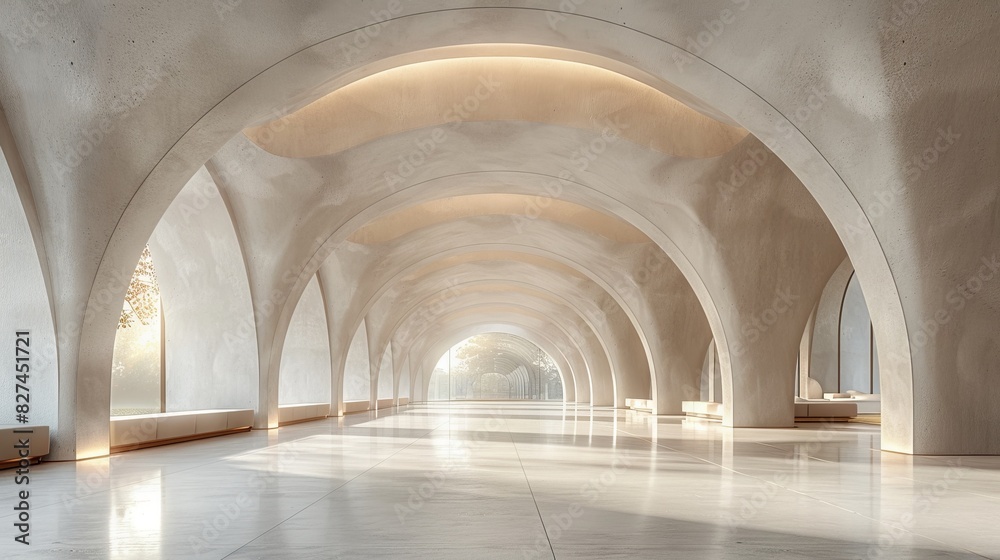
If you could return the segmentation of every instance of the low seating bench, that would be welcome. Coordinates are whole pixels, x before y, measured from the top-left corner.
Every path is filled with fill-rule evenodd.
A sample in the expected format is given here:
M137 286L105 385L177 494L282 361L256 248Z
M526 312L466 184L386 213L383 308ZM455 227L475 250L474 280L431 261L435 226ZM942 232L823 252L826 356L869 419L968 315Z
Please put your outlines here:
M858 413L857 403L823 400L801 400L795 403L795 414L796 420L801 421L839 420L846 421L847 419L856 417Z
M294 404L279 405L279 426L321 419L325 418L329 416L331 407L329 403L300 403Z
M722 403L702 401L682 401L682 412L689 416L704 418L721 419L723 414L723 410Z
M370 405L369 401L363 400L365 401L344 401L344 414L350 413L363 412L370 410Z
M830 400L834 402L843 402L856 403L858 414L880 414L881 410L881 396L878 394L870 394L853 391L846 393L824 393L824 399Z
M652 412L653 408L653 401L650 399L640 399L626 398L625 403L626 407L634 410L641 411Z
M795 402L795 417L797 421L840 420L846 420L857 416L858 412L856 403L821 400L808 400ZM723 414L723 407L722 403L699 401L682 401L682 411L689 416L716 419L721 419Z
M112 453L238 432L251 430L255 412L251 409L213 409L209 410L186 411L111 417L111 438L110 445Z

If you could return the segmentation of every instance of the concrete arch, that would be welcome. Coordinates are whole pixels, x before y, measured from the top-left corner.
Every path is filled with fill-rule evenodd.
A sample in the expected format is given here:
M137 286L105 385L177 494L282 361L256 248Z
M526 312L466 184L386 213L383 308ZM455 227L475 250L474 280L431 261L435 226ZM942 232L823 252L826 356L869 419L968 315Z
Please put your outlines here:
M282 356L279 384L279 404L296 404L329 401L330 387L329 383L332 360L329 347L329 331L323 295L320 289L318 280L314 278L307 287L299 301L287 334L292 343L286 342Z
M604 301L599 293L586 296L599 303L601 315L614 313L606 305L619 305L629 318L639 337L648 358L656 412L660 414L680 414L681 400L695 400L701 359L690 349L703 346L711 335L698 302L676 270L663 265L644 282L633 283L618 275L617 269L631 270L627 265L594 266L586 278L593 274L599 278L598 286L611 295L613 300ZM493 272L508 279L517 275L533 279L539 267L565 274L573 274L576 266L542 247L528 245L543 251L539 253L484 254L468 253L450 256L437 263L398 281L394 287L381 295L367 316L393 312L396 316L404 311L403 306L419 290L427 290L426 283L441 287L440 302L447 300L460 283L473 279L466 270L473 263L480 267L490 264L486 259L495 259L510 267ZM530 264L530 271L514 274L518 267ZM637 262L649 262L639 249ZM528 259L535 254L540 254L544 259ZM490 273L484 270L480 275L484 280ZM575 268L567 270L563 267L568 264ZM527 260L532 262L523 264L516 262ZM554 286L561 282L547 281ZM613 251L618 256L625 251ZM382 337L377 344L385 343Z
M811 335L809 376L817 380L826 392L836 392L839 376L839 335L841 308L845 292L855 270L849 259L845 259L829 279L820 299L815 314L815 321Z
M517 252L541 257L555 267L587 277L615 300L602 305L594 316L613 315L617 306L624 311L640 339L652 376L653 387L661 386L656 399L662 413L679 413L681 400L693 398L700 364L698 355L688 355L688 341L694 339L699 344L709 336L695 299L683 278L670 261L651 244L610 244L584 232L537 218L524 227L505 219L488 220L480 217L441 224L416 232L401 252L415 257L425 252L432 253L437 250L436 232L462 228L464 242L473 243L479 240L518 240ZM387 280L376 280L370 285L377 289L369 304L357 311L357 316L377 317L399 307L399 298L411 295L426 279L414 277L411 272L406 278L398 274ZM372 360L388 339L385 333L372 331L373 349ZM454 280L444 276L443 269L435 272L436 282L454 286ZM549 250L557 241L572 258ZM449 247L446 258L453 258L458 254ZM395 260L379 253L377 261ZM672 378L683 372L686 376L675 383ZM530 235L515 234L518 228L526 229ZM590 294L589 298L600 301L600 294ZM467 256L474 246L470 245L463 249ZM510 278L511 270L502 273Z
M165 410L169 412L189 410L227 408L256 408L258 403L259 371L255 315L250 293L244 252L227 206L209 173L202 167L178 195L161 218L148 241L159 283L164 319Z
M509 9L464 10L459 16L472 20L446 33L432 22L435 15L409 15L387 27L380 37L398 36L401 31L413 32L407 51L446 46L473 33L481 41L492 37L479 19L485 12L517 25L523 37L548 46L569 46L597 52L606 40L606 53L622 52L612 46L624 46L628 53L620 58L698 98L728 114L764 140L776 137L776 123L792 128L793 142L776 149L789 166L801 176L810 176L810 189L841 231L858 216L864 216L860 205L815 147L769 104L744 85L696 57L683 73L665 66L671 55L689 56L661 39L593 18L566 15L566 25L557 33L536 21L530 21L525 10ZM164 205L156 201L176 193L176 177L190 174L188 161L199 161L199 154L211 154L220 141L251 119L267 98L302 99L301 93L320 86L318 75L306 76L332 60L333 45L318 44L260 74L199 120L156 166L125 211L111 238L91 293L105 287L130 260L118 256L139 254L133 234L144 229L145 215ZM894 368L895 386L891 392L900 396L892 412L900 418L912 418L912 395L909 390L909 352L905 334L891 320L902 319L902 311L885 255L881 253L874 231L865 220L860 241L852 241L848 251L872 284L873 299L884 312L880 334L880 347L900 349ZM108 346L98 331L106 338L111 323L109 317L88 320L81 342L80 370L92 377ZM909 426L888 426L887 448L911 449L912 433ZM590 45L570 45L565 33L593 38ZM365 56L386 58L391 50L369 49ZM422 19L422 32L409 26ZM101 387L98 383L95 396L101 397ZM720 343L720 354L729 346ZM265 339L273 338L270 333L262 334ZM269 348L265 361L271 361ZM338 85L333 80L328 89Z
M491 297L503 292L518 293L534 293L558 302L575 312L575 316L568 319L569 325L561 329L565 337L570 337L572 332L593 331L602 341L605 356L613 362L621 363L621 356L612 360L609 355L608 343L604 343L602 337L608 337L608 329L599 327L586 317L586 311L581 309L581 304L560 295L560 292L549 288L545 282L536 283L507 280L480 279L467 281L452 286L443 291L427 294L403 311L390 332L389 342L407 350L428 332L427 325L436 321L437 315L449 311L447 304L458 303L461 296L472 297L479 302L493 301ZM572 385L564 380L564 387L592 387L592 379L588 378L573 378ZM481 297L475 298L476 292L484 292ZM587 372L572 367L570 371ZM442 294L447 294L447 302L441 298ZM615 370L622 374L622 367Z
M384 327L376 340L378 345L413 343L420 335L420 326L433 318L434 313L446 309L448 304L471 291L481 291L484 298L490 298L490 291L519 290L525 289L542 292L561 301L577 312L569 324L577 329L591 329L610 345L635 349L625 353L634 357L633 351L641 349L638 332L624 321L623 313L614 308L613 300L596 285L576 279L571 280L559 274L559 269L548 268L542 263L529 263L512 260L485 260L466 262L443 268L421 282L419 289L406 289L404 297L383 300L393 302L392 312L385 315ZM494 273L499 266L507 273L502 279ZM649 369L651 384L655 383L654 369Z
M582 274L587 269L566 258L529 244L523 245L516 243L477 243L467 246L447 247L441 251L431 245L425 244L419 249L405 245L401 251L407 258L399 261L395 268L382 268L389 279L376 279L366 284L370 295L363 296L356 292L345 294L344 299L352 304L351 311L334 310L332 314L341 316L344 323L337 330L341 333L350 332L360 321L362 317L368 317L373 305L387 292L396 281L441 259L484 251L508 251L539 256L568 266ZM589 316L599 317L607 313L613 313L616 308L610 301L601 311L590 311ZM612 289L607 283L603 283L599 277L586 275L606 290ZM636 326L621 322L621 328L634 329ZM385 261L384 256L371 261L379 263ZM325 265L329 271L335 263L331 261ZM337 276L354 276L337 271ZM376 348L373 352L373 357L380 349ZM593 325L593 320L588 317L587 321ZM553 278L552 282L557 282L559 278ZM351 255L358 255L355 250ZM340 352L334 349L334 354Z
M509 343L510 347L503 348L500 363L496 372L506 378L509 390L520 384L518 389L522 389L531 379L530 373L527 368L538 356L538 352L542 352L551 359L556 366L557 371L563 391L563 402L573 402L573 397L567 396L567 380L572 383L572 372L564 372L563 367L568 367L562 357L558 355L553 357L540 346L532 342L526 337L502 332L492 331L485 334L505 334L510 336L504 338L505 343ZM472 336L458 339L458 342L453 342L452 346L468 339ZM428 377L428 382L433 375L432 369L432 375ZM568 390L572 392L571 385ZM429 395L429 390L424 393Z
M479 334L491 332L504 332L517 335L532 341L548 353L557 364L563 377L565 400L581 403L590 403L589 371L586 362L579 350L570 340L561 340L551 331L543 331L524 324L531 321L527 318L522 318L515 322L500 324L482 320L472 325L466 325L448 335L452 341L461 340ZM426 364L411 364L410 375L411 399L426 398L426 389L416 382L426 368ZM433 355L436 349L442 348L440 356L450 347L447 342L437 342L434 347L427 351L427 355ZM584 386L571 387L575 398L570 398L567 388L567 380L571 380L576 384L578 379L587 382ZM407 351L407 361L413 360L412 353Z
M341 395L338 405L338 413L343 411L343 401L348 400L368 400L371 407L372 379L368 336L366 323L363 319L355 329L351 339L350 345L343 354L341 371L340 376L341 384L331 388L331 393L335 392Z
M548 312L547 319L560 334L561 340L575 340L575 345L586 358L590 377L586 380L574 380L574 387L588 382L591 389L591 402L614 405L619 399L623 404L624 396L615 399L617 387L625 389L638 384L641 390L643 378L648 392L648 372L636 373L631 377L625 377L631 372L624 367L629 365L627 353L622 352L622 342L612 337L609 329L593 323L571 302L551 291L528 284L518 286L514 283L474 283L440 307L437 303L437 295L430 295L407 316L415 323L411 331L412 336L393 339L407 353L423 339L433 333L430 326L437 323L441 317L448 317L473 308L484 310L496 305L503 304L517 310L528 309L527 303L534 305L532 311L544 309ZM504 291L497 291L498 285L503 287Z
M429 375L424 375L422 379L418 379L418 374L430 371L435 361L454 344L470 336L487 332L506 332L523 336L548 352L547 347L557 351L549 354L555 360L557 355L565 359L570 370L560 370L565 389L569 374L578 379L589 379L591 365L598 369L605 368L605 364L588 362L587 357L572 340L560 341L561 332L556 329L545 329L554 324L538 314L507 310L503 312L491 314L490 319L478 318L462 312L460 317L441 317L438 326L443 326L445 321L449 322L449 328L437 330L433 340L426 339L419 345L410 349L409 354L418 366L411 373L411 383L420 388L421 394L425 397ZM590 404L591 393L578 393L576 402Z
M526 254L530 252L559 262L580 272L585 272L589 277L607 290L614 296L616 292L609 282L592 272L578 262L538 247L538 242L524 244L516 243L512 244L492 243L453 247L447 244L441 245L445 250L437 251L435 247L421 247L417 253L406 245L400 252L413 259L412 261L403 261L393 269L380 268L381 271L389 272L387 280L379 280L366 285L372 294L360 297L356 291L345 293L343 300L348 301L365 303L357 306L353 313L334 313L341 316L350 316L361 317L366 315L371 308L394 284L420 268L428 266L437 260L444 259L476 250L498 250L511 249ZM340 270L334 272L332 265L337 263L331 259L326 266L329 273L344 277L350 276L347 272ZM355 260L361 251L348 247L345 254ZM383 260L384 255L373 253L369 258L374 262ZM495 234L484 233L483 238L496 238ZM425 258L416 261L416 255L427 254ZM522 236L522 241L528 240L527 236ZM348 324L347 331L352 327ZM621 301L621 296L615 296Z
M437 318L441 325L459 327L485 322L483 317L476 317L475 313L487 313L491 316L485 320L497 323L509 323L554 331L550 339L560 344L559 348L570 348L563 354L579 353L586 366L590 391L588 397L591 404L597 406L614 406L615 399L616 381L609 356L596 337L591 331L576 332L576 337L565 328L563 324L542 313L511 300L512 299L488 302L471 302ZM423 359L431 359L424 355L426 345L431 343L425 338L414 341L410 351L411 355L418 356L418 364ZM541 301L548 310L556 309L546 301ZM571 341L569 347L560 343L567 340ZM427 330L428 336L433 331Z
M802 285L803 276L826 275L825 267L832 266L828 261L842 259L842 249L812 200L803 191L790 198L790 206L775 214L772 219L776 223L788 223L800 229L775 238L786 246L774 250L773 256L786 259L791 255L801 256L803 265L816 268L800 269L777 263L773 266L762 266L758 255L730 248L729 254L740 259L740 268L735 269L719 255L714 254L712 248L720 244L680 207L673 208L664 216L664 205L644 205L647 212L660 211L659 225L653 225L646 217L620 202L625 193L616 190L615 184L595 176L590 178L594 186L575 181L560 179L552 175L528 171L505 173L520 179L522 183L537 185L535 192L545 192L546 182L555 182L559 192L591 204L596 200L606 202L599 208L613 214L639 216L628 220L641 226L660 246L674 247L672 240L662 229L665 224L687 240L690 249L698 252L702 265L710 270L732 270L725 278L714 280L716 293L734 293L728 298L737 300L725 305L726 315L719 315L719 321L725 320L730 330L739 332L753 315L771 313L772 295L758 293L758 286L768 289L786 289L790 284L804 289L794 297L810 299L822 289L817 283ZM753 425L758 422L768 425L788 425L792 419L791 400L793 389L788 376L779 375L783 369L792 370L806 316L799 317L801 310L797 307L782 323L782 329L772 329L765 338L770 344L757 346L741 359L743 373L736 378L740 383L740 393L753 400L741 399L740 404L746 411L747 416L738 416L731 401L728 405L727 419L735 425ZM476 188L496 188L495 181L504 171L482 172L482 177L468 173L447 175L433 180L436 196L456 195L471 192ZM755 177L753 192L765 191L773 184L768 200L787 194L788 189L801 188L788 170L779 164ZM352 222L360 223L376 214L373 208L391 206L392 200L420 200L427 193L414 187L400 192L357 212L351 220L341 222L345 227ZM467 146L463 144L458 152L449 155L448 161L469 161L472 166L476 160L475 150L493 153L499 148L492 146ZM741 248L751 239L741 231L730 231L726 240ZM765 149L756 140L720 164L745 157L748 151ZM754 284L745 283L745 276L764 270L771 276ZM800 239L823 238L822 250L802 245ZM772 392L758 390L759 380L756 375L766 374ZM392 147L373 145L372 150L387 151L405 146L405 139L398 139ZM788 395L787 406L774 406L772 395L780 393ZM620 159L638 158L641 154L625 146ZM682 196L698 199L705 197L703 192L689 190ZM757 219L743 222L741 227L751 231L757 227ZM505 186L514 192L532 192L524 185ZM567 139L564 131L551 131L550 138ZM432 181L419 178L415 184L425 190ZM643 206L642 198L632 194L631 204ZM821 220L802 227L803 213L811 220ZM525 151L525 158L530 158L531 145L517 147ZM784 363L779 367L774 364L774 355L780 355ZM719 305L714 302L705 309L718 313ZM654 168L662 162L657 159L646 161ZM656 184L645 186L650 193L656 191ZM601 190L609 190L620 198L610 197ZM706 291L699 296L703 299L713 297ZM366 178L359 178L357 184L365 184ZM619 160L617 153L607 161ZM688 165L684 167L691 175L692 167ZM750 244L759 252L760 244ZM734 377L726 375L727 382ZM328 241L341 234L334 234Z

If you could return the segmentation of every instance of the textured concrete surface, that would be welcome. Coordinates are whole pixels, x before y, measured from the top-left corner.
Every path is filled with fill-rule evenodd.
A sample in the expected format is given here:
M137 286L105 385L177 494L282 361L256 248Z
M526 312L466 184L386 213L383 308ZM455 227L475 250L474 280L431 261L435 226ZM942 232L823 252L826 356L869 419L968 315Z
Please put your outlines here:
M499 3L433 0L401 3L378 18L367 3L302 2L291 5L247 1L217 13L212 2L60 4L48 11L26 2L8 5L0 29L0 100L8 127L0 183L5 201L18 200L22 211L3 279L24 273L25 325L39 333L58 370L58 411L52 457L67 460L107 453L111 360L118 313L135 260L184 186L210 177L224 202L246 271L257 368L251 375L259 428L276 426L283 349L298 301L315 274L326 297L331 355L331 401L342 402L339 385L354 326L369 313L329 303L369 298L371 279L406 262L378 260L387 228L362 229L383 217L433 201L465 195L514 194L532 198L536 207L558 198L631 225L677 268L663 284L638 290L645 309L627 300L624 287L605 285L608 327L575 332L568 308L544 307L549 321L576 340L593 383L588 392L605 399L615 388L654 391L665 412L696 376L702 353L688 354L711 335L718 346L726 426L786 426L791 424L795 361L809 317L846 253L856 270L870 310L880 355L884 449L912 453L1000 453L996 325L1000 288L994 278L1000 246L995 230L999 106L992 62L1000 49L996 6L989 2L915 3L905 11L895 3L852 4L849 10L823 1L681 3L516 1ZM409 214L404 238L410 247L435 247L442 258L461 244L470 220L491 216L482 210L430 220ZM477 324L535 322L540 312L485 291L451 314L457 332ZM394 340L374 316L371 354L380 357ZM660 273L643 264L614 276L627 279ZM625 229L590 218L592 236ZM403 82L406 94L369 95ZM606 263L580 262L596 279ZM449 118L437 103L462 102ZM551 241L549 251L571 259L559 241ZM427 368L411 361L411 381ZM382 368L366 356L367 375ZM581 90L578 66L589 67ZM373 261L372 277L357 273ZM490 309L507 321L481 316ZM519 216L540 215L529 205ZM329 132L350 125L350 135Z

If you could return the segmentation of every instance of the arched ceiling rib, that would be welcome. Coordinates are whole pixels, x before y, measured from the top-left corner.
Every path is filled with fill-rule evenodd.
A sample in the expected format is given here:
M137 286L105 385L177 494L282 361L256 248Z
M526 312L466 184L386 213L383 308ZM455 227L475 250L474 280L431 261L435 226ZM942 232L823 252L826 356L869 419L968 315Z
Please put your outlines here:
M435 60L394 67L348 84L274 122L246 129L244 134L263 149L280 156L305 158L333 154L384 136L431 126L456 128L469 121L523 121L554 124L604 133L606 141L619 136L666 154L689 158L713 157L726 152L747 135L745 130L711 119L646 84L597 66L555 59L507 56L485 56ZM437 140L431 132L426 140L429 151Z
M535 197L513 193L492 193L451 197L424 202L380 217L361 227L348 238L349 242L365 244L378 244L387 242L427 226L471 216L494 215L508 215L518 228L522 229L535 219L544 219L574 226L622 243L636 243L651 242L647 236L630 224L614 216L574 203L556 199L551 199L540 205Z

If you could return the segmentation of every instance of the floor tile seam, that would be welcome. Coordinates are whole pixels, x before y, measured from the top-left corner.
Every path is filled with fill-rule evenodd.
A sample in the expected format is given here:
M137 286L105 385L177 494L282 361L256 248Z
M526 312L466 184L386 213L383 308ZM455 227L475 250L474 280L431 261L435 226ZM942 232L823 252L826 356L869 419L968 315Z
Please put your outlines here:
M196 469L201 469L215 464L249 455L273 448L277 446L296 441L294 438L289 440L280 442L242 451L206 462L202 463L200 462L191 466L168 472L162 472L158 475L114 486L110 486L106 489L95 490L83 496L76 496L72 500L66 501L62 500L43 505L37 506L33 509L40 509L49 508L75 502L81 502L99 495L141 484L147 483L153 480L162 480L169 476L181 474ZM0 516L0 521L9 517L14 517L14 513L8 515ZM121 454L112 454L108 456L109 460L113 457ZM328 422L336 417L328 417ZM257 437L263 437L264 433ZM421 438L426 437L424 433ZM159 446L162 448L168 446ZM144 450L137 450L141 452Z
M99 495L141 484L144 484L154 480L162 480L169 476L181 474L195 469L199 469L237 457L245 454L230 456L180 469L164 473L139 480L121 484L116 486L110 486L106 489L97 490L82 496L76 496L72 499L68 501L61 500L56 502L39 506L33 506L33 508L38 510L89 499ZM0 516L0 520L2 520L14 515ZM260 449L266 449L266 447Z
M256 541L265 536L274 530L311 507L360 478L398 454L404 451L438 429L446 423L446 420L436 427L429 430L406 445L392 453L353 477L345 481L341 484L303 507L297 511L289 515L252 539L237 548L222 558L224 560Z
M542 530L550 549L553 560L557 560L553 544L550 537L537 501L534 494L528 475L525 469L511 431L509 424L505 418L503 418L504 425L508 432L509 437L520 466L528 489L537 513Z
M882 477L881 467L879 472L880 478L887 478L897 480L903 480L921 484L934 484L917 479L913 477L890 474ZM952 489L953 492L960 493L966 495L988 498L991 500L1000 500L998 497L960 489ZM812 455L806 455L811 459L825 463L832 464L841 464L838 462L819 458ZM762 442L753 442L765 446L780 450L781 448ZM871 449L874 451L881 451L879 450Z
M796 494L845 512L850 513L889 528L895 528L892 523L871 517L853 509L841 506L823 499L776 483L757 476L728 467L687 453L653 441L647 438L627 432L619 428L623 433L677 453L689 456L696 459L736 474L760 481L791 493ZM929 536L902 528L902 530L910 534L941 545L962 550L980 557L990 559L987 557L979 554L960 545L954 545Z

